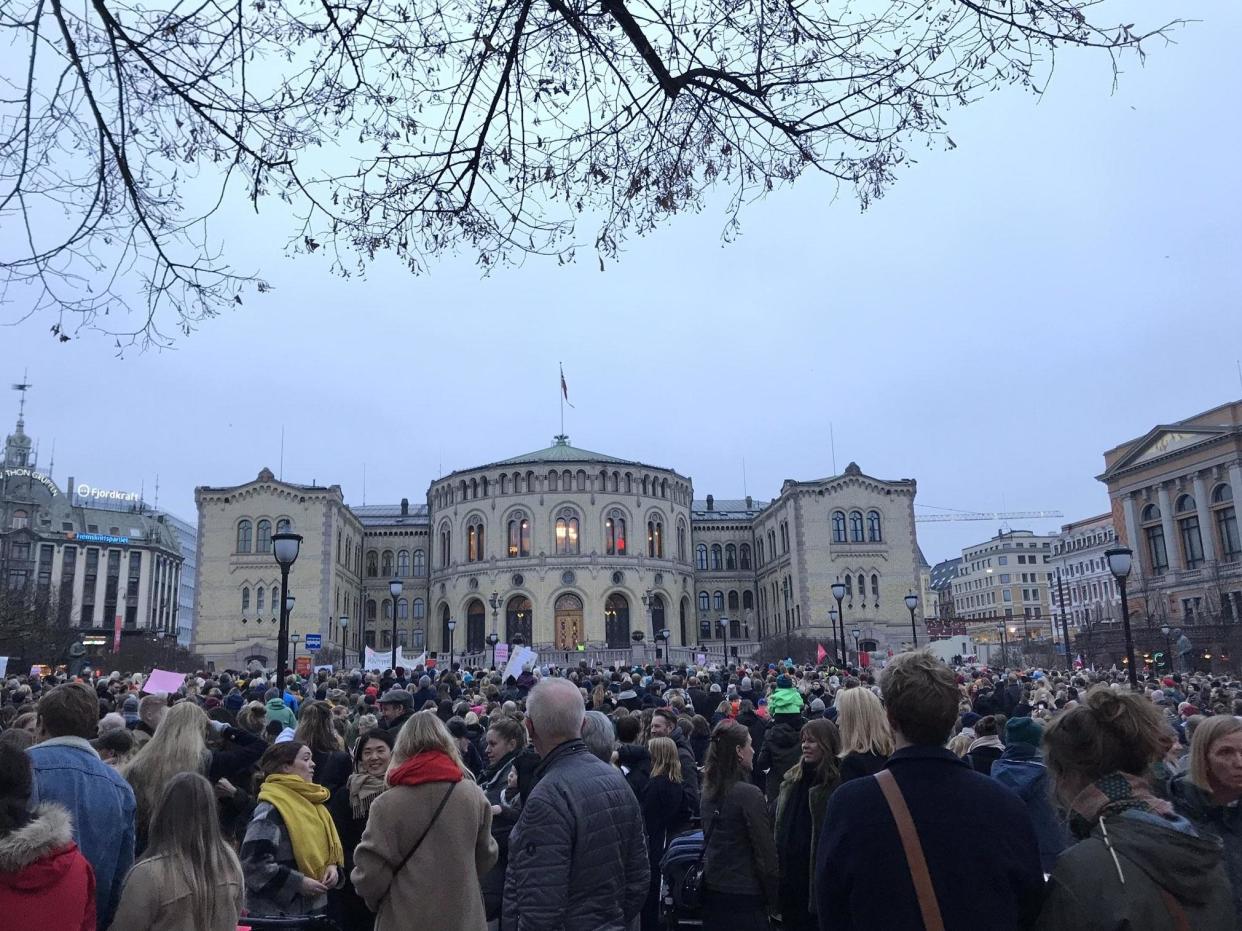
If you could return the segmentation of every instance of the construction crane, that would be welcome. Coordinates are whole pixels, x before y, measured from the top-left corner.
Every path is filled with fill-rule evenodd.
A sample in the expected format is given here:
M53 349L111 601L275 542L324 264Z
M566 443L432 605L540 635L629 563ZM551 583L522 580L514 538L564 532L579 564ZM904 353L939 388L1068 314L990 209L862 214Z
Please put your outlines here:
M1056 510L1042 510L1038 511L1002 512L972 512L964 511L948 513L928 514L915 514L915 522L969 521L976 520L1017 520L1040 519L1058 519L1063 517L1063 512Z

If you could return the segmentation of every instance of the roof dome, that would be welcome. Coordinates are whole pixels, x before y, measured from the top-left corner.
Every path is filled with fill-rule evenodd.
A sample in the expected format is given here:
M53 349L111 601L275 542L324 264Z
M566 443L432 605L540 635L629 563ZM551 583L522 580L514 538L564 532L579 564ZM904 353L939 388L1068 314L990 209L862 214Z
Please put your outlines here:
M546 448L493 463L492 466L501 466L547 462L577 462L590 461L632 465L641 465L633 460L628 460L582 449L572 446L567 435L562 434L553 438L553 445Z

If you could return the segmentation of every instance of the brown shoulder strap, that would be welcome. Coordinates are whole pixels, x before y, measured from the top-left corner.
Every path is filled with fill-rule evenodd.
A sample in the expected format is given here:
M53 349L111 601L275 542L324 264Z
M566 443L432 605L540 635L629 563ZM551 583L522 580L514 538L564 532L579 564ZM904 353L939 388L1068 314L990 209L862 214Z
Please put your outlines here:
M918 901L925 931L944 931L944 926L934 889L918 834L901 791L890 771L884 768L875 777L895 820Z
M1173 924L1175 931L1190 931L1191 927L1184 909L1176 898L1167 890L1162 887L1160 893Z

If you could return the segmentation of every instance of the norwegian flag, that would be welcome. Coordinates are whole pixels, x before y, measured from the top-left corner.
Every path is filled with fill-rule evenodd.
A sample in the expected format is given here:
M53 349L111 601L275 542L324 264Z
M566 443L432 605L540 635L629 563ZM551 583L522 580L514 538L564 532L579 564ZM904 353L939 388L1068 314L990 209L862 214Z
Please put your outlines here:
M560 384L564 400L572 409L574 406L570 401L569 403L567 384L563 371L563 366L560 366Z

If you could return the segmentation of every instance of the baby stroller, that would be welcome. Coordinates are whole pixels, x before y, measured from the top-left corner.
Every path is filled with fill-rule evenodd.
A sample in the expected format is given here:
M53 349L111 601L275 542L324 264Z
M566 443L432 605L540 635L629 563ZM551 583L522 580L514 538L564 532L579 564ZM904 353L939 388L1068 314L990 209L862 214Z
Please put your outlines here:
M333 921L324 915L312 916L282 917L258 917L246 916L239 919L238 929L251 929L251 931L339 931L339 926Z
M660 918L662 926L669 931L702 928L702 918L698 903L698 896L701 890L694 888L695 878L686 884L687 873L701 862L703 851L703 831L696 829L676 834L669 843L660 863Z

